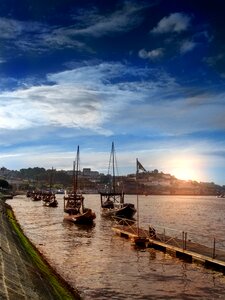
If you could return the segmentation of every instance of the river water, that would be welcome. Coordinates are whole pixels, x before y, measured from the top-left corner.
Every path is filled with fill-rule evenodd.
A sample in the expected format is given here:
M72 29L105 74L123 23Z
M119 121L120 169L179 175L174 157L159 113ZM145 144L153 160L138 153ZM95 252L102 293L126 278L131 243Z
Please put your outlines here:
M168 254L152 249L135 249L128 240L115 235L111 228L113 224L112 220L101 217L100 212L100 195L85 195L85 204L96 212L96 218L94 226L80 226L63 221L63 195L56 195L60 206L56 208L44 207L40 201L35 202L25 196L17 196L7 202L12 206L17 219L26 235L37 247L53 267L68 283L79 291L83 299L130 299L225 299L225 277L222 273L205 268L200 265L188 263L173 257ZM223 238L225 230L225 201L216 197L190 196L139 196L139 221L141 227L146 228L151 224L158 230L163 229L170 233L188 231L188 238L211 243L211 237ZM136 196L126 196L126 201L136 204Z

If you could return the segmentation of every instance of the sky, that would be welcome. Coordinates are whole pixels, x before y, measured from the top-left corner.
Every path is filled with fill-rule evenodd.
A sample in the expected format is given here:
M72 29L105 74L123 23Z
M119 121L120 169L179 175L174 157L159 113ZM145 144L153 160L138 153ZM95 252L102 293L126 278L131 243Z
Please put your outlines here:
M213 182L221 185L225 183L225 2L221 0L167 0L131 1L115 0L111 1L41 0L0 0L0 165L12 170L31 167L39 167L72 170L78 144L80 148L80 159L81 167L107 173L112 141L115 145L119 176L136 172L136 157L148 171L156 170L173 175L180 179Z

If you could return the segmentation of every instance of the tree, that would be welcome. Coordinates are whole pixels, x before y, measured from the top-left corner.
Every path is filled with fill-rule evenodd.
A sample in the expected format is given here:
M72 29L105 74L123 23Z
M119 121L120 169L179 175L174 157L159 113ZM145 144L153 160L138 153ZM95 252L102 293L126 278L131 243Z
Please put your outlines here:
M0 189L11 189L12 187L11 186L6 180L0 179Z

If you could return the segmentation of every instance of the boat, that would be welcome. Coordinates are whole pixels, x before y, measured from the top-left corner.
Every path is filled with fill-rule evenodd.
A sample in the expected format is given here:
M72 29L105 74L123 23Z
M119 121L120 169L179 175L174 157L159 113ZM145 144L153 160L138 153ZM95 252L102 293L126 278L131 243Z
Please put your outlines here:
M29 198L32 196L32 191L28 190L26 193L26 197Z
M64 194L65 193L64 189L58 189L56 192L56 194Z
M112 175L108 174L111 178L112 179L110 183L109 182L108 190L103 192L100 192L101 206L101 215L107 217L117 217L129 219L132 219L136 211L134 204L130 203L125 203L124 197L124 193L121 188L117 185L115 173L115 169L116 159L114 143L113 141L110 155L109 166L108 170L112 169Z
M55 194L52 190L53 178L54 171L53 166L50 174L50 179L49 190L45 191L42 192L42 199L41 197L43 204L43 206L52 207L56 207L58 206L58 202L56 198Z
M42 196L43 206L52 207L56 207L58 206L58 202L56 198L55 194L50 191L51 192L48 192L42 193Z
M30 195L32 201L41 201L42 199L42 192L40 191L35 191L35 190L31 193L31 197Z
M96 214L90 208L86 208L84 205L84 198L83 194L79 191L79 159L79 145L77 148L77 152L76 159L73 164L73 191L70 193L64 196L64 212L67 214L64 216L64 220L72 222L78 224L92 224L94 219L96 218Z
M222 194L217 194L217 198L225 198L225 193L220 193Z

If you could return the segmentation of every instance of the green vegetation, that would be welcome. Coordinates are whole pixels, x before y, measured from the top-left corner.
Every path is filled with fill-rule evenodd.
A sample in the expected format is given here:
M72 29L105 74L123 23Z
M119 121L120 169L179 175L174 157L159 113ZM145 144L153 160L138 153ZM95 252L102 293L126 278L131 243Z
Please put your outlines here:
M9 181L3 180L5 179L0 179L0 190L11 190L12 188L12 186L7 182Z
M135 173L124 176L116 176L116 181L121 184L123 182L123 191L127 194L136 194L138 184L138 192L144 194L183 195L219 195L225 193L225 186L221 186L211 182L199 182L191 180L181 180L170 174L166 174L156 169L155 170L139 173L137 182ZM56 192L57 190L64 189L68 190L72 189L73 180L72 179L72 170L64 171L65 170L47 169L37 167L25 169L18 171L9 170L4 167L0 168L0 175L11 183L15 193L29 190L40 189L52 189ZM80 189L88 193L95 193L99 191L103 191L112 179L110 174L102 174L97 171L92 171L88 172L80 171Z
M52 189L59 189L64 188L71 185L72 183L72 174L69 175L66 171L60 170L61 171L57 171L54 169L46 169L37 167L33 167L35 168L20 169L20 171L16 171L15 175L16 177L14 178L18 178L18 177L24 181L23 186L25 190L38 188L41 189L50 188L50 184ZM10 171L13 172L15 171Z
M7 214L9 218L11 224L19 239L21 244L25 250L29 255L39 271L44 279L47 281L52 288L54 295L55 299L60 299L64 300L69 299L67 300L77 299L81 299L78 293L70 291L70 287L68 285L66 288L66 283L63 283L63 280L57 275L54 272L48 264L41 256L31 243L23 233L19 225L16 221L13 215L13 213L11 209L7 208Z

